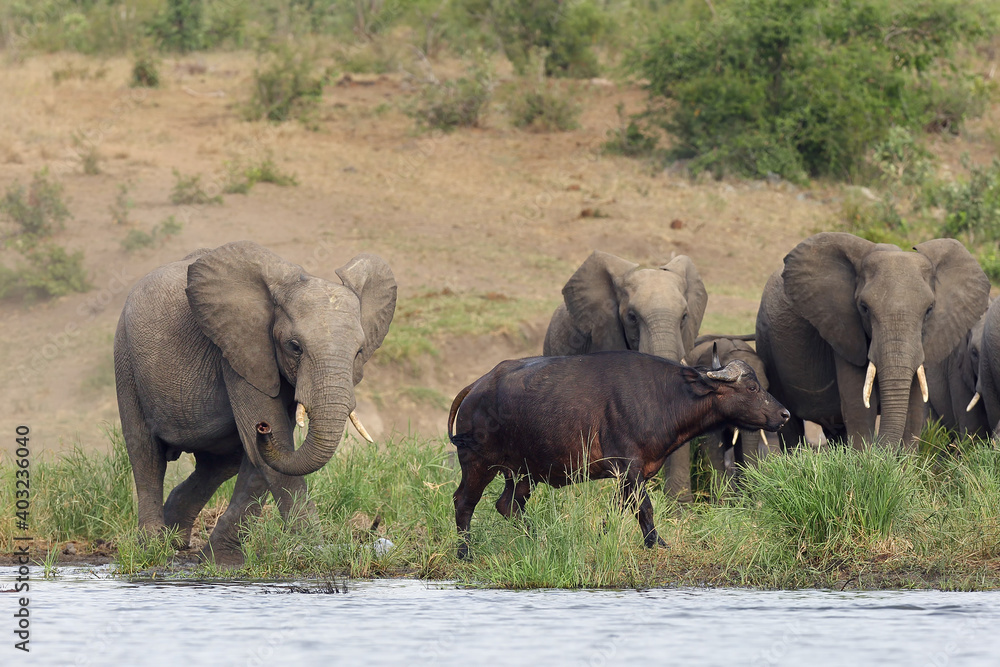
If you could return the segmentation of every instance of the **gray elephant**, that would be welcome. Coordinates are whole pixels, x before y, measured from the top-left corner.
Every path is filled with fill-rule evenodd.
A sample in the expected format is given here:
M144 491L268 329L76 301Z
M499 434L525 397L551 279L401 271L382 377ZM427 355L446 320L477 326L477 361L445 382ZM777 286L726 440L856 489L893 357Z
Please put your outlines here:
M187 545L195 517L223 481L238 474L232 500L213 531L202 556L232 565L243 562L238 533L241 520L260 509L258 499L270 491L285 519L314 513L303 476L319 469L331 458L341 439L348 417L356 421L354 387L362 378L363 366L383 341L394 313L397 286L388 264L374 255L358 255L336 271L343 284L316 277L258 245L244 240L193 254L155 270L139 281L128 296L117 329L114 346L117 393L123 433L137 489L139 527L150 533L174 525ZM167 461L176 460L182 452L193 452L196 463L193 473L172 491L164 505L163 484ZM294 422L304 425L307 414L310 419L307 438L298 450L293 449ZM354 424L367 437L359 421Z
M926 370L931 418L940 419L943 426L955 431L961 436L988 437L991 430L988 425L985 403L980 400L980 386L979 382L982 340L986 315L985 313L948 356L936 364L928 364Z
M987 434L996 437L1000 436L1000 299L995 299L990 305L984 318L983 324L977 392L982 398L981 403L985 409Z
M609 253L594 251L562 288L564 301L553 314L544 341L543 354L560 356L612 350L635 350L679 362L693 346L704 315L708 297L706 289L691 259L683 255L675 257L667 264L655 269L645 268ZM668 457L665 467L667 476L666 492L679 500L690 501L690 446L685 445Z
M764 432L739 430L727 428L707 434L702 444L703 449L716 471L720 473L727 482L738 477L740 468L756 465L758 461L773 453L780 453L778 437L773 433L769 439ZM762 389L767 390L769 385L763 363L752 347L746 341L754 339L755 335L733 336L711 334L699 336L694 347L687 355L687 362L693 366L705 366L714 369L721 368L737 358L748 364L755 372Z
M924 364L935 364L950 354L986 309L990 286L985 274L965 247L955 239L936 239L919 244L910 253L892 245L874 243L847 233L820 233L801 242L784 258L784 270L772 274L765 287L757 317L756 351L764 362L771 393L790 410L794 418L781 432L786 446L794 446L802 436L802 419L820 423L829 437L848 437L856 448L876 439L876 416L881 418L877 436L879 442L915 449L915 439L925 422L928 393Z

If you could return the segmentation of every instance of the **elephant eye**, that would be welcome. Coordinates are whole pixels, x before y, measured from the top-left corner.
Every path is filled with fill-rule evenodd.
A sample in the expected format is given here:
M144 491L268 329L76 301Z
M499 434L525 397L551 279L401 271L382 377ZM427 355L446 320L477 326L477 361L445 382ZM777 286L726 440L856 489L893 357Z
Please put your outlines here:
M929 317L931 315L934 308L933 303L932 305L928 307L926 312L925 314L925 318Z
M859 305L860 310L863 315L867 316L869 313L869 309L868 305L864 302L862 301Z
M286 345L289 351L293 354L297 356L301 355L302 349L299 344L296 340L292 339L287 342Z
M634 311L630 310L629 310L626 317L628 321L630 324L634 324L637 322L638 318Z

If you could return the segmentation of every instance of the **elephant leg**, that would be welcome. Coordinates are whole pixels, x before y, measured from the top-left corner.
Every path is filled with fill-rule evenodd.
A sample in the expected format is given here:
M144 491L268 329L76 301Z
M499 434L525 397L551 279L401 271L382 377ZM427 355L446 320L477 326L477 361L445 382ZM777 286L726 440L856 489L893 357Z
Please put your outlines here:
M218 563L229 565L241 565L243 561L239 531L244 521L248 516L261 514L261 503L268 490L267 482L263 474L244 456L241 463L233 495L227 509L219 519L202 554L204 558L214 560Z
M864 408L863 398L866 370L857 367L838 356L835 356L837 382L844 424L848 441L856 449L861 449L867 444L874 443L876 436L876 417L878 413L879 399L878 391L873 388L870 398L870 408Z
M165 447L151 433L140 406L130 368L125 363L123 368L117 368L119 362L116 358L116 376L120 416L122 424L122 432L136 485L138 522L139 529L151 534L160 532L164 527L164 480L167 464Z
M731 434L727 434L728 428L720 433L714 432L707 435L701 445L714 470L718 473L721 483L721 492L728 488L733 477L734 469L730 462L726 446L731 440Z
M318 511L313 501L309 498L306 480L304 476L287 476L265 466L262 472L283 519L290 528L300 532L309 525L311 521L318 518Z
M666 477L664 490L666 495L681 503L688 503L694 501L690 486L691 480L691 450L690 443L686 443L667 457L664 467Z
M805 440L805 425L803 420L793 415L778 431L775 439L780 449L786 451L792 451L799 447Z
M178 528L180 548L185 548L189 546L193 523L202 509L222 483L238 473L244 457L242 450L237 448L235 452L227 455L217 455L200 452L195 454L196 466L191 475L172 490L164 507L164 521L166 526Z

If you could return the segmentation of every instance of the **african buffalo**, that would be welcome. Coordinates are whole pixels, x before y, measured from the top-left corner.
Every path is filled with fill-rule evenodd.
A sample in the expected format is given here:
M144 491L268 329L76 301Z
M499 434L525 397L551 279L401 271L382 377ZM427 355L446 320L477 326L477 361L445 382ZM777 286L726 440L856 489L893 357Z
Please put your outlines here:
M622 502L637 503L636 513L646 546L663 545L654 527L652 506L645 490L645 480L655 475L668 455L684 443L706 431L726 425L747 429L777 430L788 418L790 413L761 387L751 366L738 359L717 370L686 366L666 359L632 351L615 351L564 357L539 357L500 362L494 369L458 393L450 409L448 436L456 446L463 477L454 495L457 528L462 539L457 553L461 559L468 556L470 518L487 485L498 474L503 474L507 483L495 506L505 518L524 508L533 484L543 481L557 488L585 477L595 480L619 475Z

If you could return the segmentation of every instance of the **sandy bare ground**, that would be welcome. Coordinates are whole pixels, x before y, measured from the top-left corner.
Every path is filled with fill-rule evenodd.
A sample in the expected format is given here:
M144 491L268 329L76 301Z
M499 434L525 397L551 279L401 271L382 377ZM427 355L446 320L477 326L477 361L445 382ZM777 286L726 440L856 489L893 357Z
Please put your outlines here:
M400 305L416 296L440 292L516 300L523 315L496 331L434 340L439 353L395 363L377 355L358 390L360 412L369 429L380 436L411 431L433 436L444 432L447 411L441 403L503 358L539 353L548 317L565 280L594 248L646 264L659 265L679 253L693 257L710 291L708 313L702 332L751 332L761 287L787 251L808 234L835 226L844 187L820 184L804 190L785 183L692 181L683 175L600 153L607 130L617 124L616 103L638 111L645 97L638 86L575 83L584 111L578 131L539 135L513 129L498 102L483 127L446 134L419 134L399 108L414 94L412 81L399 73L328 88L313 130L293 121L279 126L242 121L238 108L248 92L254 61L249 54L202 55L203 72L186 62L164 61L161 90L133 90L126 87L129 63L123 59L101 61L66 55L41 56L0 68L0 189L46 166L64 183L73 217L54 241L84 251L94 290L37 304L0 301L1 448L10 449L16 424L30 425L36 450L105 446L100 425L117 421L112 362L113 330L128 290L145 272L197 249L249 238L326 278L357 252L376 252L390 263L398 280ZM169 204L175 169L216 185L228 160L268 155L301 183L295 188L258 184L248 195L226 195L224 204L188 207ZM120 245L130 228L147 230L172 214L184 230L156 248L127 252ZM72 149L74 132L98 145L102 174L84 175ZM109 209L122 183L130 183L134 206L128 226L114 223ZM88 74L56 84L51 73L69 65ZM10 249L0 251L0 261L15 266L18 256ZM957 157L961 146L942 149Z

